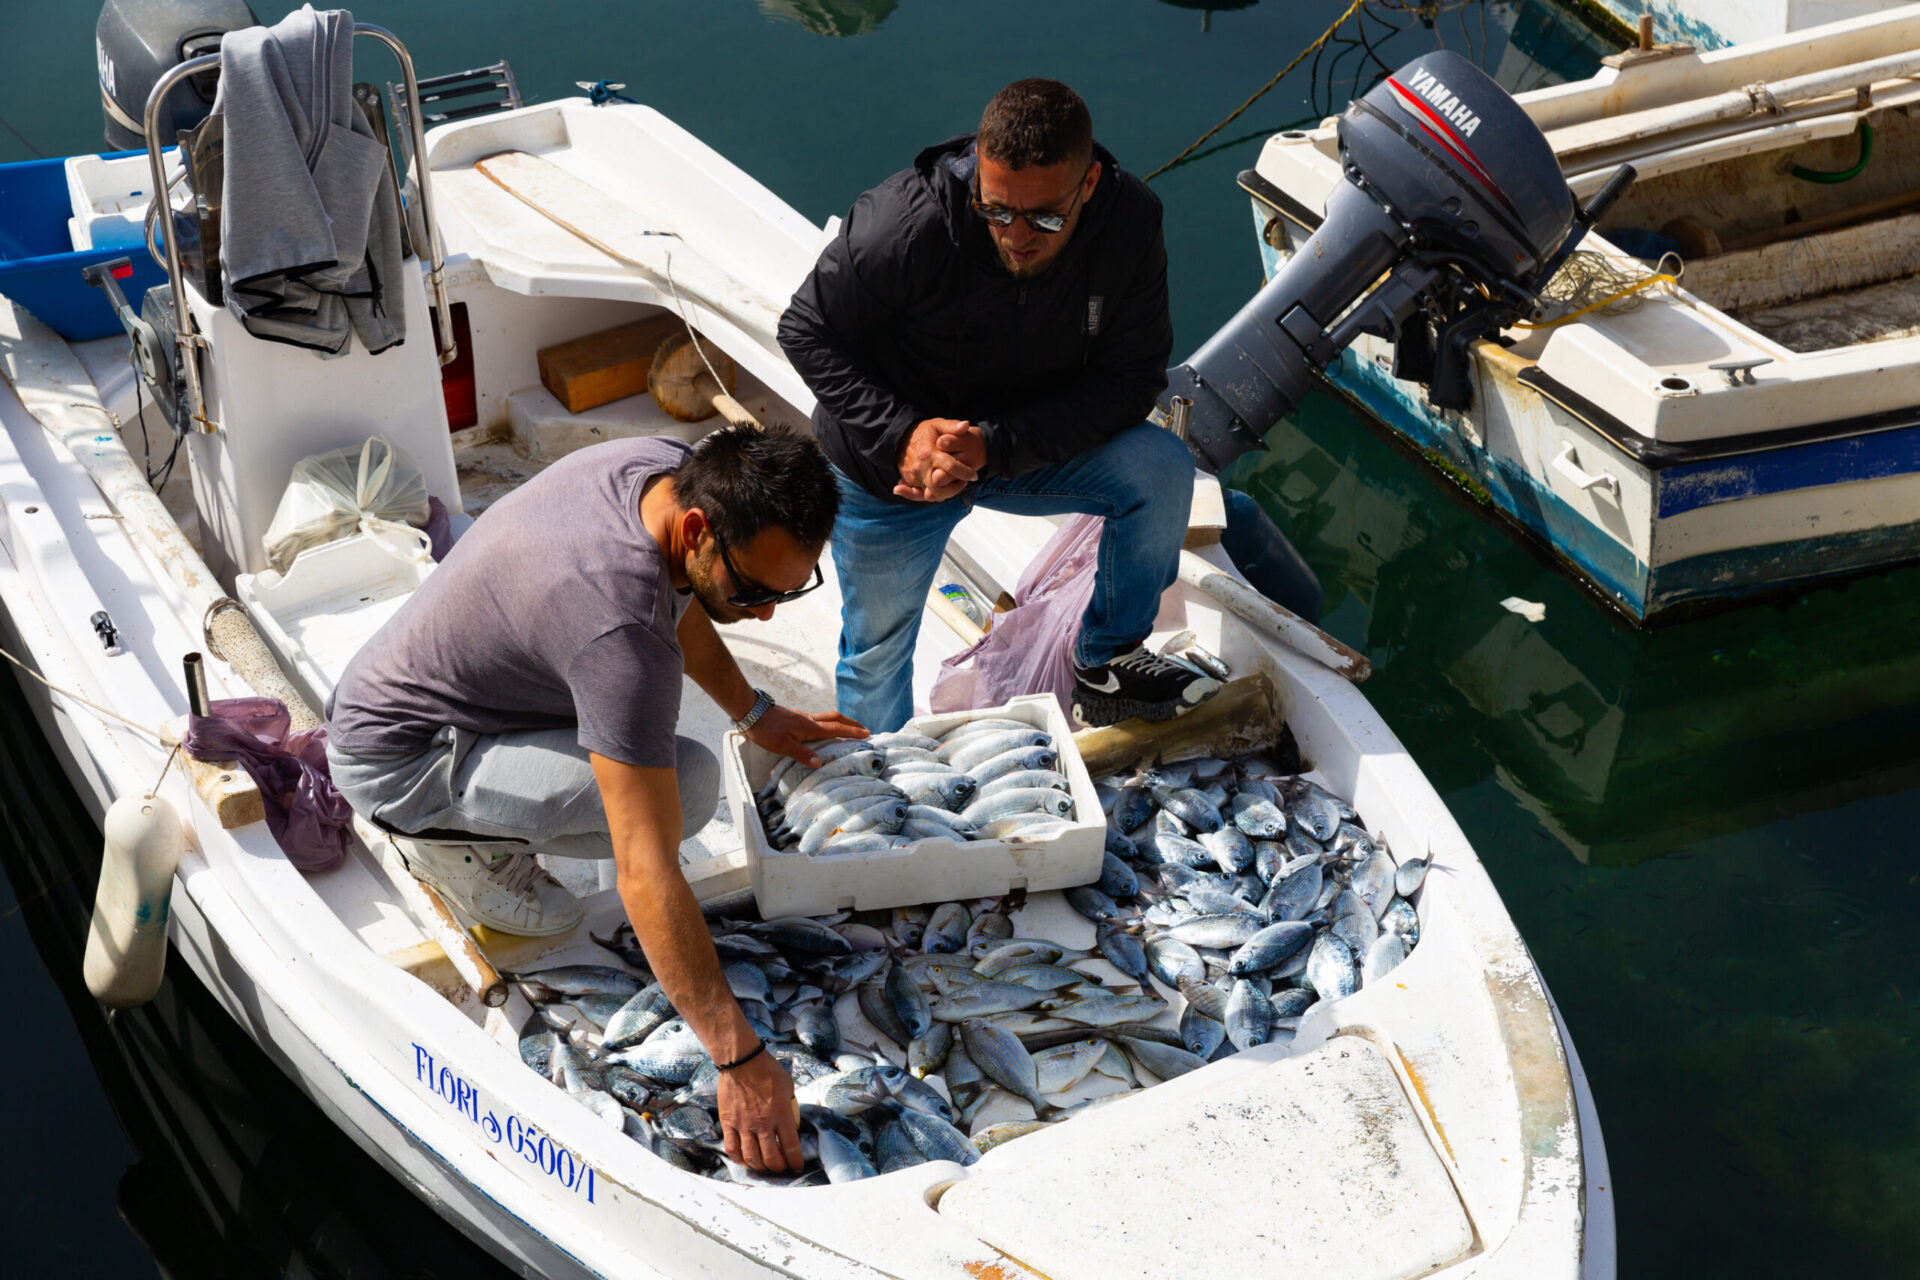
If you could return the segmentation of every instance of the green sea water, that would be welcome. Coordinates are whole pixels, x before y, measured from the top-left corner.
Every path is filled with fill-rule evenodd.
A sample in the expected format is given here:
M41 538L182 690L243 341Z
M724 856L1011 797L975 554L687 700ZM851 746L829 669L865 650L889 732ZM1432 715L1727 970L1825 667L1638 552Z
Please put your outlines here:
M1920 909L1920 729L1915 723L1920 575L1910 569L1642 634L1630 629L1463 495L1386 442L1358 411L1317 392L1228 478L1259 498L1324 579L1328 628L1372 657L1368 695L1437 786L1482 856L1557 999L1590 1077L1612 1162L1622 1276L1920 1275L1920 946L1911 923ZM572 94L574 81L610 78L684 125L818 222L931 143L971 128L992 90L1025 74L1067 79L1090 101L1099 137L1136 173L1159 166L1242 102L1347 7L1339 0L1242 0L1213 8L1151 1L796 0L509 4L494 0L367 0L356 16L394 29L428 75L509 57L530 102ZM191 1194L154 1203L155 1186L197 1185L140 1115L141 1080L174 1068L178 1042L220 1037L220 1016L179 969L162 1035L137 1018L110 1036L73 986L55 920L58 845L91 840L84 821L44 819L53 783L17 759L0 785L15 911L0 903L0 950L24 1007L4 1073L26 1150L27 1194L0 1199L21 1274L139 1274L156 1220L178 1232L154 1251L169 1274L480 1275L485 1269L399 1186L343 1143L244 1043L219 1042L217 1088L199 1076L205 1114L231 1115L273 1160L230 1160L247 1215L219 1214ZM1154 185L1164 201L1179 355L1203 341L1261 282L1245 197L1233 184L1269 132L1335 112L1378 73L1438 44L1467 53L1516 89L1589 74L1610 45L1543 0L1445 5L1431 19L1374 2L1367 17ZM91 4L0 2L0 162L99 148ZM1537 624L1502 606L1512 596L1547 608ZM1214 1187L1189 1194L1228 1213ZM255 0L268 22L292 6ZM366 54L362 77L388 74Z

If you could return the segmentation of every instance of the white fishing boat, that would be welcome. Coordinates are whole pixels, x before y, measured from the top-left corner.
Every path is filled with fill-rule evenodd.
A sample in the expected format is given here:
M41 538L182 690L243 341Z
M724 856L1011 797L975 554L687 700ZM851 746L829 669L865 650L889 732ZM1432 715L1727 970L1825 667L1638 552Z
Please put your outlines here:
M1897 7L1901 0L1584 0L1588 6L1608 15L1628 31L1635 30L1643 19L1652 19L1654 39L1662 42L1683 43L1705 50L1769 38L1827 23L1863 16Z
M299 1088L396 1179L516 1270L545 1276L685 1275L1075 1277L1300 1271L1324 1277L1610 1277L1614 1272L1613 1200L1600 1129L1571 1040L1494 886L1442 801L1327 648L1276 619L1215 549L1201 551L1163 602L1153 643L1187 629L1242 677L1261 677L1312 770L1397 850L1433 860L1417 897L1421 945L1387 980L1309 1013L1290 1046L1260 1046L1002 1147L968 1167L939 1162L849 1185L799 1190L735 1186L681 1172L609 1127L519 1060L520 996L490 1007L492 970L606 958L586 935L610 932L623 911L610 887L589 883L586 926L561 939L515 939L451 929L388 871L376 832L334 869L303 875L261 822L230 806L236 780L177 766L151 730L188 710L182 655L215 648L243 614L267 653L209 652L205 673L216 696L276 687L318 706L344 662L426 573L358 535L304 552L283 578L266 572L261 537L296 459L384 434L415 460L458 530L497 496L567 451L612 437L705 430L670 419L644 394L571 415L540 382L538 349L625 322L678 313L739 363L738 400L761 420L806 424L812 401L773 339L776 317L830 235L653 109L572 99L413 132L421 227L400 284L414 340L385 353L328 359L252 338L190 283L169 237L175 295L201 341L177 391L197 426L158 506L127 446L171 435L114 339L69 344L13 302L0 303L0 536L5 645L41 678L20 677L49 745L91 807L156 792L182 814L189 838L169 897L172 949ZM746 674L792 706L829 705L839 606L830 571L825 589L726 635ZM960 525L952 556L989 598L1012 585L1055 524L978 512ZM720 820L686 845L686 874L703 900L738 899L748 880L738 832ZM1017 928L1085 945L1093 927L1050 893L1030 895ZM968 638L938 612L920 632L919 688ZM680 730L720 748L726 717L690 687ZM1176 1204L1198 1188L1211 1208L1204 1222ZM448 404L471 405L474 425L450 429ZM156 93L209 64L188 62L166 74Z
M1419 384L1394 377L1394 342L1363 336L1326 372L1335 385L1443 471L1521 527L1636 621L1909 562L1920 552L1917 392L1920 381L1920 304L1913 104L1920 99L1920 6L1909 6L1718 51L1629 51L1590 79L1518 95L1580 197L1592 195L1623 162L1638 175L1583 247L1588 287L1521 326L1472 344L1469 407L1436 409ZM1243 179L1269 274L1306 240L1342 177L1332 124L1272 137Z

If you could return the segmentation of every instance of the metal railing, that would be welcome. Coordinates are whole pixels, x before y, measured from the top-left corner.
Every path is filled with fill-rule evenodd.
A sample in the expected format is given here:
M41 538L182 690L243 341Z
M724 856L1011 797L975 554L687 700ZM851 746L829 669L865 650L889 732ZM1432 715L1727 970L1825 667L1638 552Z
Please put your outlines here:
M200 431L216 432L220 425L208 419L196 352L209 346L193 323L175 228L169 207L158 216L175 307L175 326L187 389L190 420ZM423 221L428 233L430 268L428 278L439 338L438 357L441 365L452 362L457 352L445 283L444 252L433 204L429 168L425 158L424 131L417 112L410 114L408 124ZM147 101L144 116L149 163L156 199L166 200L167 187L158 114L167 93L187 77L219 65L218 53L189 59L169 69L155 84ZM373 38L388 46L400 64L410 100L418 101L418 83L410 53L399 39L380 26L358 23L353 34Z

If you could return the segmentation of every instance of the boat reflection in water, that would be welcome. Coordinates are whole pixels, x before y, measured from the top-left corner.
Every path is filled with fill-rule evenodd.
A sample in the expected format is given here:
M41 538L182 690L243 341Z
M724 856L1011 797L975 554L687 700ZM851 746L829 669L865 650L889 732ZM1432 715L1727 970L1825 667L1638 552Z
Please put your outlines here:
M758 0L758 7L767 17L801 26L814 34L831 37L846 37L862 35L877 30L897 6L899 0Z
M1267 436L1271 452L1245 458L1227 477L1260 499L1323 577L1329 629L1370 654L1378 674L1367 688L1445 796L1490 777L1585 863L1623 865L1688 849L1705 839L1920 783L1920 721L1909 710L1920 693L1920 653L1911 641L1920 618L1920 571L1908 570L1642 633L1633 631L1466 500L1438 501L1435 481L1361 425L1361 413L1322 394ZM1501 603L1510 597L1546 606L1538 624Z
M22 922L76 1026L109 1105L136 1158L119 1180L115 1199L120 1213L165 1276L414 1277L446 1275L471 1280L506 1274L493 1259L443 1221L354 1146L235 1024L177 956L171 957L166 981L152 1004L108 1018L82 983L81 966L99 860L99 830L50 756L13 678L0 678L0 856ZM66 1270L78 1257L100 1262L99 1206L46 1189L30 1237L18 1232L8 1250L16 1274L51 1274L33 1261L42 1247ZM66 1080L64 1096L34 1096L30 1105L62 1112L92 1086L84 1062L38 1064L36 1079ZM14 973L12 982L40 983L39 975Z

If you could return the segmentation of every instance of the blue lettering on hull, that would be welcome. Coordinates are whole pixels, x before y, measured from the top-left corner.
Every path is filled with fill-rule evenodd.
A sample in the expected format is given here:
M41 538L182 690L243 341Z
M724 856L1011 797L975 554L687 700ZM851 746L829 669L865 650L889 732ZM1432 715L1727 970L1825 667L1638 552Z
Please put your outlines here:
M558 1182L566 1190L583 1196L588 1203L595 1203L596 1173L590 1164L511 1111L487 1107L477 1086L422 1046L414 1042L416 1080L431 1094L476 1126L488 1142L505 1147L534 1167L539 1173Z

